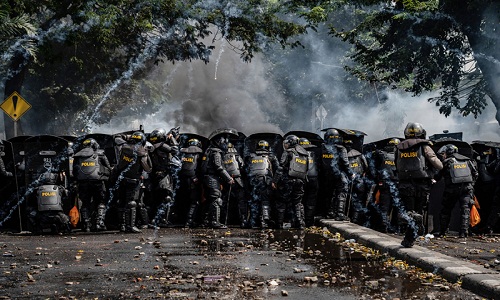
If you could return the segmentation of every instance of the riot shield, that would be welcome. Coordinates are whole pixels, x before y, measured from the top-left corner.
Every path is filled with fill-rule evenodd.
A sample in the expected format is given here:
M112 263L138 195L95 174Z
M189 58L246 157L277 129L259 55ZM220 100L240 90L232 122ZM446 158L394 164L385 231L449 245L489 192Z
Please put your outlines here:
M201 135L193 133L181 133L179 139L179 146L180 148L184 148L188 147L188 141L192 139L197 139L201 142L202 146L202 150L205 151L208 147L210 143L208 138L205 137Z
M325 128L320 131L324 131L323 132L328 130L329 129L336 129L342 137L344 141L344 143L347 141L352 141L352 148L358 150L359 152L363 152L363 148L364 138L367 134L361 131L352 129L343 129L339 128L329 127L330 128Z
M6 172L10 172L14 175L11 177L3 176L0 185L0 193L2 200L0 204L0 228L17 229L22 230L21 218L22 214L20 203L20 193L23 192L19 190L18 173L17 167L15 161L13 144L9 141L2 140L1 143L1 149L0 153ZM13 210L17 205L17 210Z
M26 196L26 204L30 228L33 232L42 232L47 229L56 232L69 230L69 219L66 214L74 203L68 202L66 188L68 187L67 176L69 172L69 157L71 152L69 150L70 145L68 141L60 137L48 135L42 135L29 138L24 142L25 162ZM51 227L55 225L58 229ZM59 228L59 226L64 226L64 228Z
M82 143L87 139L91 138L97 141L99 145L99 149L104 150L105 155L109 160L111 167L117 164L114 147L114 142L113 135L108 134L96 133L91 133L93 134L88 134L77 137L74 142L74 152L76 153L82 149Z
M275 133L254 133L245 138L244 143L243 157L246 158L250 156L250 153L254 153L256 148L257 143L261 140L264 140L268 142L270 147L271 152L279 159L280 159L283 152L283 136L279 134Z

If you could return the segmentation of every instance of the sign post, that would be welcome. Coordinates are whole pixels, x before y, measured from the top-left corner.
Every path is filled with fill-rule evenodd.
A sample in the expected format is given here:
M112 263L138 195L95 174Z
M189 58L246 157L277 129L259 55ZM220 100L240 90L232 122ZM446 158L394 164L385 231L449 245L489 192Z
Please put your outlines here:
M23 115L30 109L31 109L31 105L23 98L21 96L18 92L14 91L1 105L0 103L0 108L8 115L13 119L14 123L14 137L18 136L18 121L21 117ZM14 170L18 203L20 202L19 195L19 190L16 171ZM20 230L22 233L22 223L20 205L18 208Z
M323 129L324 123L324 121L327 115L327 112L323 105L320 105L316 111L316 117L319 119L321 123L321 127L319 128Z

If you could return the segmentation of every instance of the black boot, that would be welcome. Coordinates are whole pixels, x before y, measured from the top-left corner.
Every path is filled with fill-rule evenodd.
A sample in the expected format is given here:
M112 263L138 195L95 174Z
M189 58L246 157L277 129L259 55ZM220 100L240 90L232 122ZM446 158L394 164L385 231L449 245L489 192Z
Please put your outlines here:
M142 231L135 226L136 216L136 208L134 207L135 208L130 208L126 211L125 218L126 232L137 233L141 233Z
M193 203L195 204L191 204L189 208L186 222L185 227L185 228L189 228L194 227L194 222L198 206L198 203Z
M345 214L345 205L346 199L344 198L339 198L338 201L337 208L337 212L335 218L336 221L349 221L348 215L347 217Z
M122 208L121 208L119 209L118 210L118 214L119 228L120 232L126 232L126 224L127 220L126 215L126 209Z
M211 210L210 217L211 221L210 223L210 227L216 229L224 229L228 227L220 222L220 213L222 203L222 199L219 198L211 204Z
M303 229L305 228L304 213L304 208L302 204L303 203L299 203L295 205L293 209L294 213L295 222L294 227L298 229Z
M447 233L450 220L450 216L446 215L441 215L440 218L440 230L438 236L440 237L444 237Z
M85 232L90 232L91 228L91 225L89 213L86 207L81 209L82 226L82 230Z
M259 226L263 229L265 229L269 228L270 216L270 207L266 205L263 205L262 207L261 220L261 226Z
M97 215L95 223L95 231L106 231L107 229L105 225L105 218L106 208L104 204L100 204L98 207L97 211Z

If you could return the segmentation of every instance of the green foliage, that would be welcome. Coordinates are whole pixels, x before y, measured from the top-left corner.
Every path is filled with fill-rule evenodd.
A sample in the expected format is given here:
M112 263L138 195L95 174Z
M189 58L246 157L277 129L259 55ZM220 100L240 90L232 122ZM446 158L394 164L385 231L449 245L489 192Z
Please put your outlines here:
M402 88L417 95L427 91L441 90L441 96L430 100L435 102L441 112L448 117L455 108L464 116L471 114L476 117L482 112L486 104L485 96L489 96L495 103L500 103L500 97L488 83L488 78L495 75L483 68L478 72L479 61L478 53L498 60L498 53L495 46L497 38L487 37L496 31L487 28L498 28L498 8L495 12L492 0L481 4L474 0L465 1L459 5L452 0L442 1L430 1L400 0L389 6L385 1L347 1L350 5L355 5L358 22L348 29L335 25L330 25L330 31L332 35L339 37L353 45L355 51L351 56L355 64L346 68L360 79L381 83L394 88ZM484 16L487 9L492 9L492 13L496 15L496 24L485 21ZM471 58L476 58L476 66L470 69Z

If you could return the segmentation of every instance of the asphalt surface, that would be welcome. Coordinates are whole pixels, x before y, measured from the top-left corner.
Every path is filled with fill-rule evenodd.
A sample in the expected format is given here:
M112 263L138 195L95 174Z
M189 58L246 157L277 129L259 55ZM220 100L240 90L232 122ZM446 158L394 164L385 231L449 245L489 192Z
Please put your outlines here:
M427 235L418 239L414 247L410 248L403 248L400 244L403 236L392 234L385 234L348 222L340 222L329 220L321 220L321 224L333 232L339 232L344 238L353 239L362 244L414 265L425 271L440 275L451 282L458 283L463 288L483 297L491 299L500 299L500 236L494 235L473 236L466 238L460 238L453 233L446 237L437 238L432 235Z
M476 295L429 273L420 273L414 268L384 255L380 255L367 248L317 228L305 231L293 230L243 230L234 228L227 230L193 229L161 229L157 230L149 229L137 234L125 234L114 232L99 234L76 233L69 235L40 236L0 234L0 246L3 254L0 260L0 299L283 299L382 299L482 299Z

